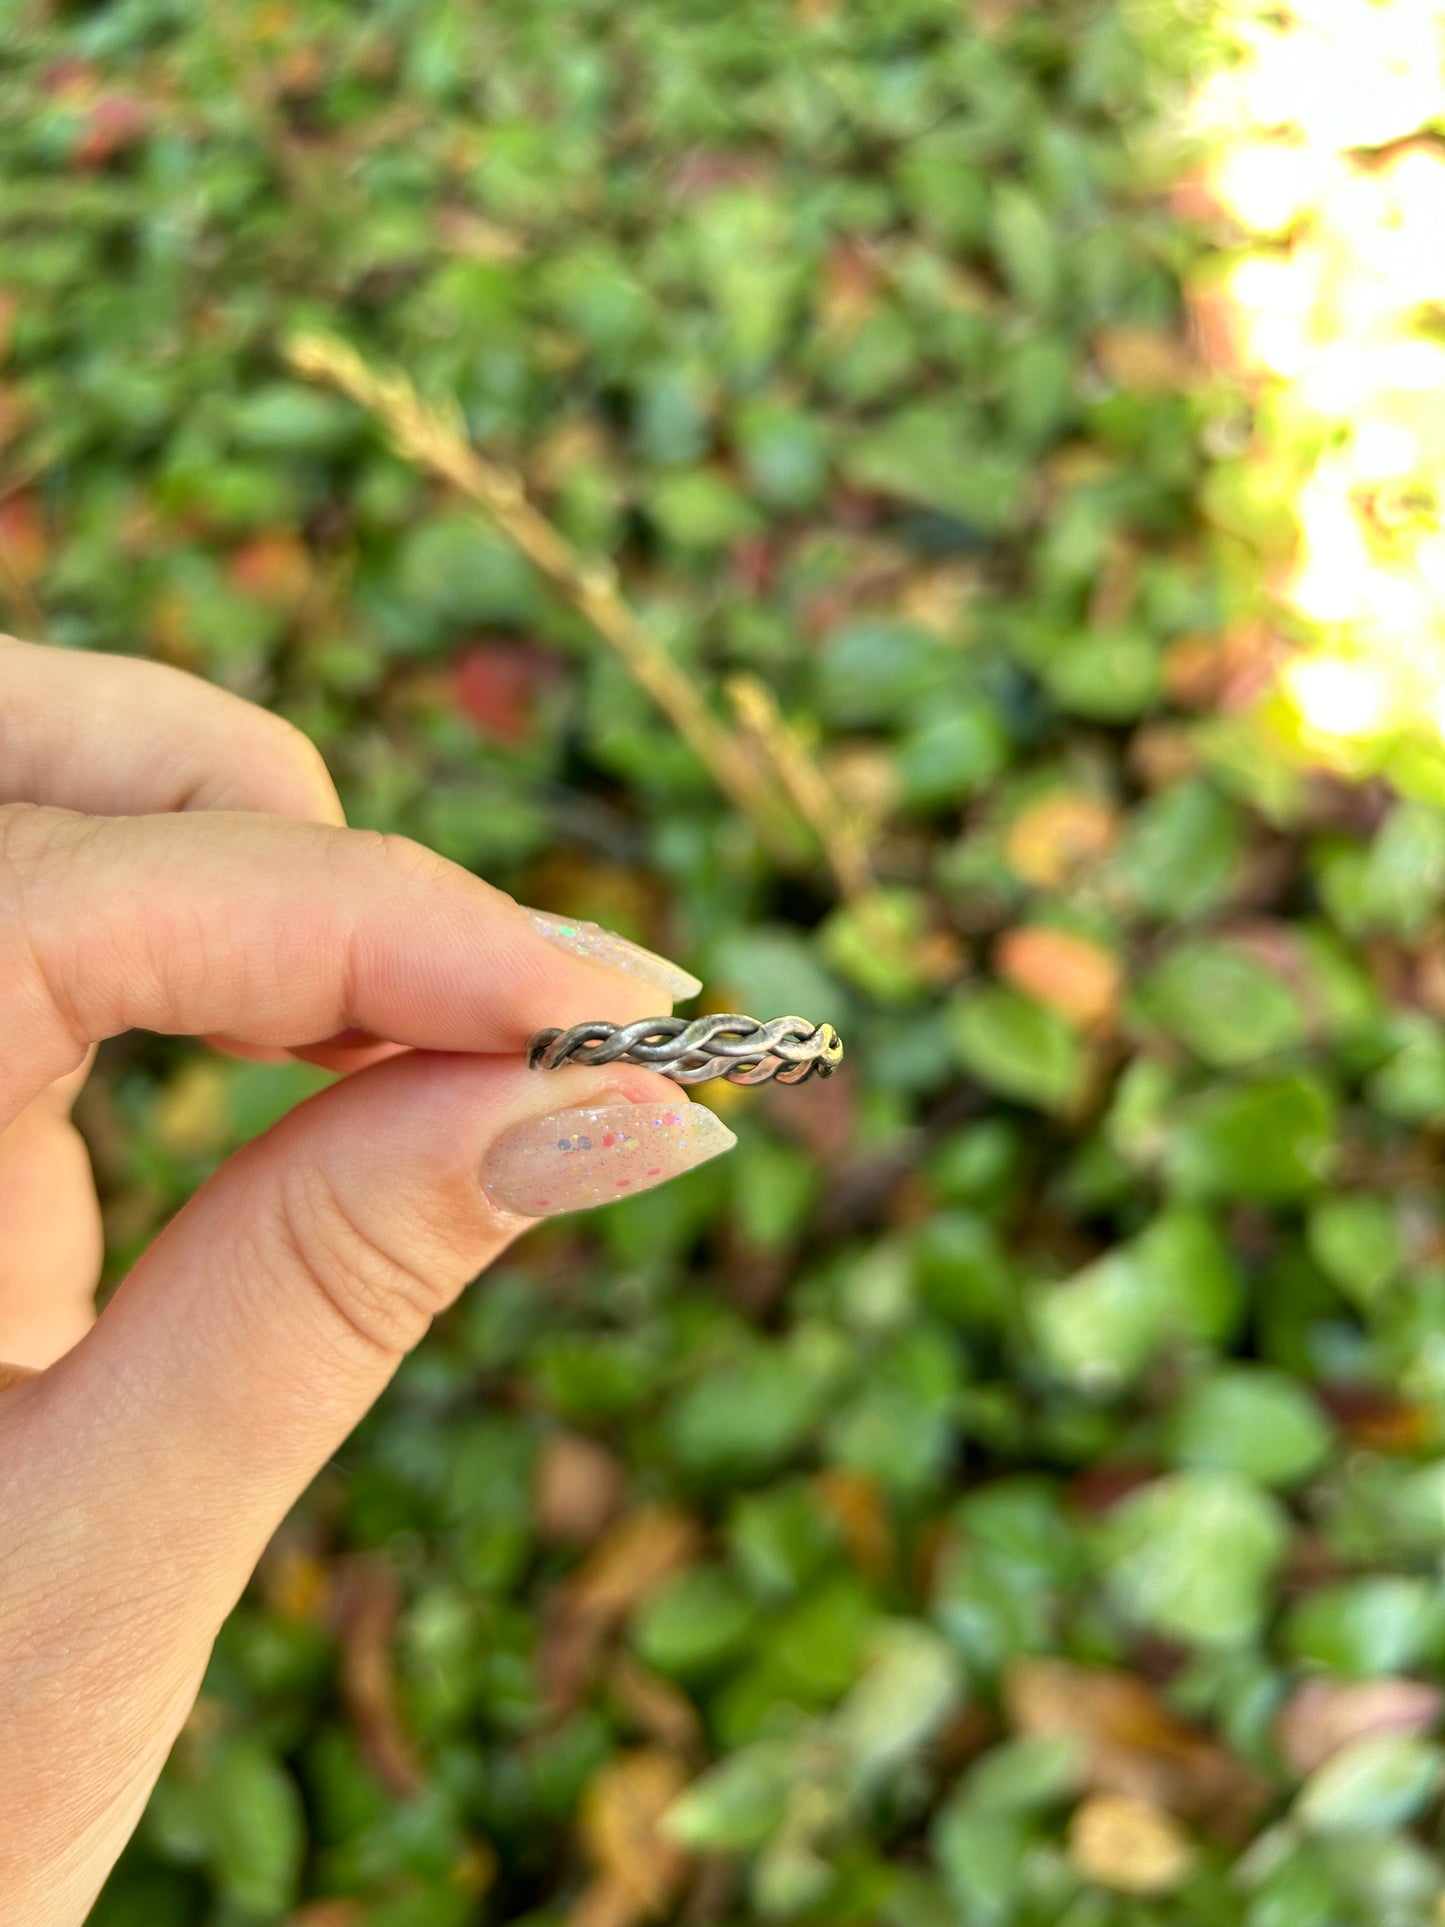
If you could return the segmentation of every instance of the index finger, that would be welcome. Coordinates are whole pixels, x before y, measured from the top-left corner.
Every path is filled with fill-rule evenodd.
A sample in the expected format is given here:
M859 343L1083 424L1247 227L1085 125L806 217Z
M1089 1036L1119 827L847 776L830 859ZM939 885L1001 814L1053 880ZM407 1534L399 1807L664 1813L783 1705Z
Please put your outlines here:
M535 1028L601 1017L621 1022L658 1012L699 986L675 965L590 928L539 916L458 866L403 838L247 813L88 818L58 809L0 807L0 970L7 1044L0 1070L0 1127L42 1088L75 1067L89 1044L133 1027L177 1034L223 1033L259 1045L304 1046L353 1027L403 1045L448 1051L517 1052Z
M106 815L210 809L256 810L341 824L345 816L321 755L303 733L278 716L168 664L42 645L0 634L0 804L24 800Z

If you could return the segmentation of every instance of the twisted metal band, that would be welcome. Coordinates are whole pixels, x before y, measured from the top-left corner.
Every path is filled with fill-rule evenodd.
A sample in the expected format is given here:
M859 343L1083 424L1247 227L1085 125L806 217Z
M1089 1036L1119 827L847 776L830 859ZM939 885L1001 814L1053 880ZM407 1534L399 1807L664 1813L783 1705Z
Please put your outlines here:
M843 1059L843 1043L831 1023L815 1024L793 1015L762 1022L744 1015L724 1013L689 1020L671 1016L641 1019L624 1027L601 1021L538 1031L528 1039L527 1056L531 1069L554 1069L568 1063L598 1065L625 1062L651 1068L681 1084L692 1084L722 1078L738 1084L801 1083L811 1076L829 1077Z

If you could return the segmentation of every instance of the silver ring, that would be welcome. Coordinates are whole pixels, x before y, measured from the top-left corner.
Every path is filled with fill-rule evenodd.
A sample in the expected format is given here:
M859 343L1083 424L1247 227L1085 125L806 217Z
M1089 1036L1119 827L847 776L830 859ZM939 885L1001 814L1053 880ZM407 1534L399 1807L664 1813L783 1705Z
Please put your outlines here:
M549 1070L569 1064L602 1065L624 1062L649 1068L685 1085L722 1078L738 1084L801 1083L811 1076L830 1077L843 1059L843 1044L835 1028L829 1023L815 1024L796 1016L784 1016L763 1022L742 1014L726 1013L687 1019L670 1016L641 1019L624 1026L598 1021L538 1031L527 1040L528 1067Z

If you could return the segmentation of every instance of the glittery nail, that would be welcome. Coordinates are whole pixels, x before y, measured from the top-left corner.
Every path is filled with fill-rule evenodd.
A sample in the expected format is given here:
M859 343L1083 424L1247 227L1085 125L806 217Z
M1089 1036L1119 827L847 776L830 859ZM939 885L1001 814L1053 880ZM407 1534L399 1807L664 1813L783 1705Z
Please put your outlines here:
M665 1101L660 1104L619 1103L566 1110L527 1120L504 1133L491 1148L482 1173L484 1191L503 1209L537 1219L599 1205L652 1187L733 1147L736 1136L703 1104Z
M665 992L672 1000L691 997L701 989L701 981L668 960L591 922L561 916L531 909L526 913L538 934L563 949L644 982Z

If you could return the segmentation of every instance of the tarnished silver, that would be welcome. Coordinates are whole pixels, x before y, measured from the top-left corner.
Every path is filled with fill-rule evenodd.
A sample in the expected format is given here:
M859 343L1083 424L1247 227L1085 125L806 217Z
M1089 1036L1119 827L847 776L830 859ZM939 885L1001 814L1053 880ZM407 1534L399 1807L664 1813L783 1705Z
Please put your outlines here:
M601 1065L623 1062L647 1067L685 1085L722 1078L738 1084L801 1083L811 1076L829 1077L843 1058L843 1043L831 1023L814 1024L798 1016L785 1016L762 1022L746 1015L722 1013L690 1019L668 1016L642 1019L622 1026L603 1021L581 1023L566 1030L548 1029L535 1032L528 1040L527 1057L530 1068L549 1070L568 1064Z

